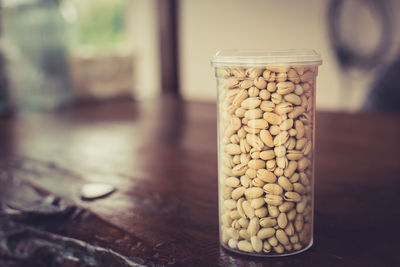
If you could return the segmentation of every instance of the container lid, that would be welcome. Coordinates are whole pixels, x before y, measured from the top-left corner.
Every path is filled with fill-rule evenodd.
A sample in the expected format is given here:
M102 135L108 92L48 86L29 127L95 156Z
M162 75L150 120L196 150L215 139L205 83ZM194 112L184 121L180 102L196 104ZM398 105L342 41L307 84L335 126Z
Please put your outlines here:
M211 61L214 66L222 66L237 65L241 66L252 65L286 65L290 64L297 65L321 65L322 61L320 55L315 52L316 51L310 49L306 50L282 50L278 51L256 50L233 50L222 50L218 51Z

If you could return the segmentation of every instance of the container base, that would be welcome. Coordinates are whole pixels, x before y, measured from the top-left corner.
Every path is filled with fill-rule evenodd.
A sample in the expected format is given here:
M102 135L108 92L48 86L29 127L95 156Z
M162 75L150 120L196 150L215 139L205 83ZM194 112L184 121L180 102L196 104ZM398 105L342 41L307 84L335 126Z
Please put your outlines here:
M252 256L261 258L276 257L282 257L295 255L300 253L304 252L312 247L313 243L313 240L311 240L309 244L305 247L299 250L292 251L287 253L277 254L279 253L272 252L269 254L253 253L249 253L245 252L235 249L233 249L226 245L222 243L220 243L221 247L222 247L230 252L234 252L234 253L248 256Z

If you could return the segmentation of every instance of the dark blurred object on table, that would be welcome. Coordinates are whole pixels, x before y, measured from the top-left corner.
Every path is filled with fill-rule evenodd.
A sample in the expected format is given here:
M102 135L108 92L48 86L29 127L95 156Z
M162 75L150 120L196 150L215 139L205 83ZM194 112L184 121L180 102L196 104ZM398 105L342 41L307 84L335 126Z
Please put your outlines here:
M400 98L400 89L396 89L400 83L400 58L393 58L390 53L395 48L394 35L394 19L391 12L394 2L387 0L359 0L355 1L331 0L328 6L328 23L329 31L332 47L336 55L346 86L342 92L342 101L345 102L352 97L355 84L359 78L366 79L371 79L369 92L362 108L366 109L388 111L400 111L400 102L395 100ZM347 21L345 14L353 13L357 11L353 16L348 16Z
M369 109L387 111L391 112L395 111L400 112L400 57L398 57L393 63L389 65L375 81L365 103L365 107Z

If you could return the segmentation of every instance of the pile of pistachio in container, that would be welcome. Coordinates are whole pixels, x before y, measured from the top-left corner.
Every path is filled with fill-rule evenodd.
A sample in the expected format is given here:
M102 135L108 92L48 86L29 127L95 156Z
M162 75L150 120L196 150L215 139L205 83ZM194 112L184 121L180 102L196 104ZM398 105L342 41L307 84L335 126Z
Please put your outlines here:
M279 256L299 253L311 247L313 240L313 197L314 171L313 167L314 135L315 80L321 60L318 54L311 50L295 50L271 52L259 51L227 51L219 51L212 61L216 73L218 92L218 151L220 238L221 245L229 250L246 254L264 256Z

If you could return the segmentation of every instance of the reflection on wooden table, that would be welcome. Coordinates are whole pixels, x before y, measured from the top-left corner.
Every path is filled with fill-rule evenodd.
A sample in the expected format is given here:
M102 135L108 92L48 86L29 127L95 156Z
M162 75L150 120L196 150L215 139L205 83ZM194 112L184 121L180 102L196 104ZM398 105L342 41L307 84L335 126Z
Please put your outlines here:
M400 259L397 252L397 241L394 237L398 230L400 211L395 205L399 202L400 168L398 153L400 146L400 115L359 113L355 114L318 112L317 120L315 244L309 251L296 256L273 259L252 258L231 254L218 246L216 107L212 104L186 102L167 98L162 100L134 103L130 102L78 108L53 115L34 116L17 119L1 119L0 124L1 163L0 188L1 213L0 220L0 265L11 266L134 266L139 265L222 266L395 266ZM106 197L86 202L80 198L80 189L86 183L103 183L113 185L117 190Z

